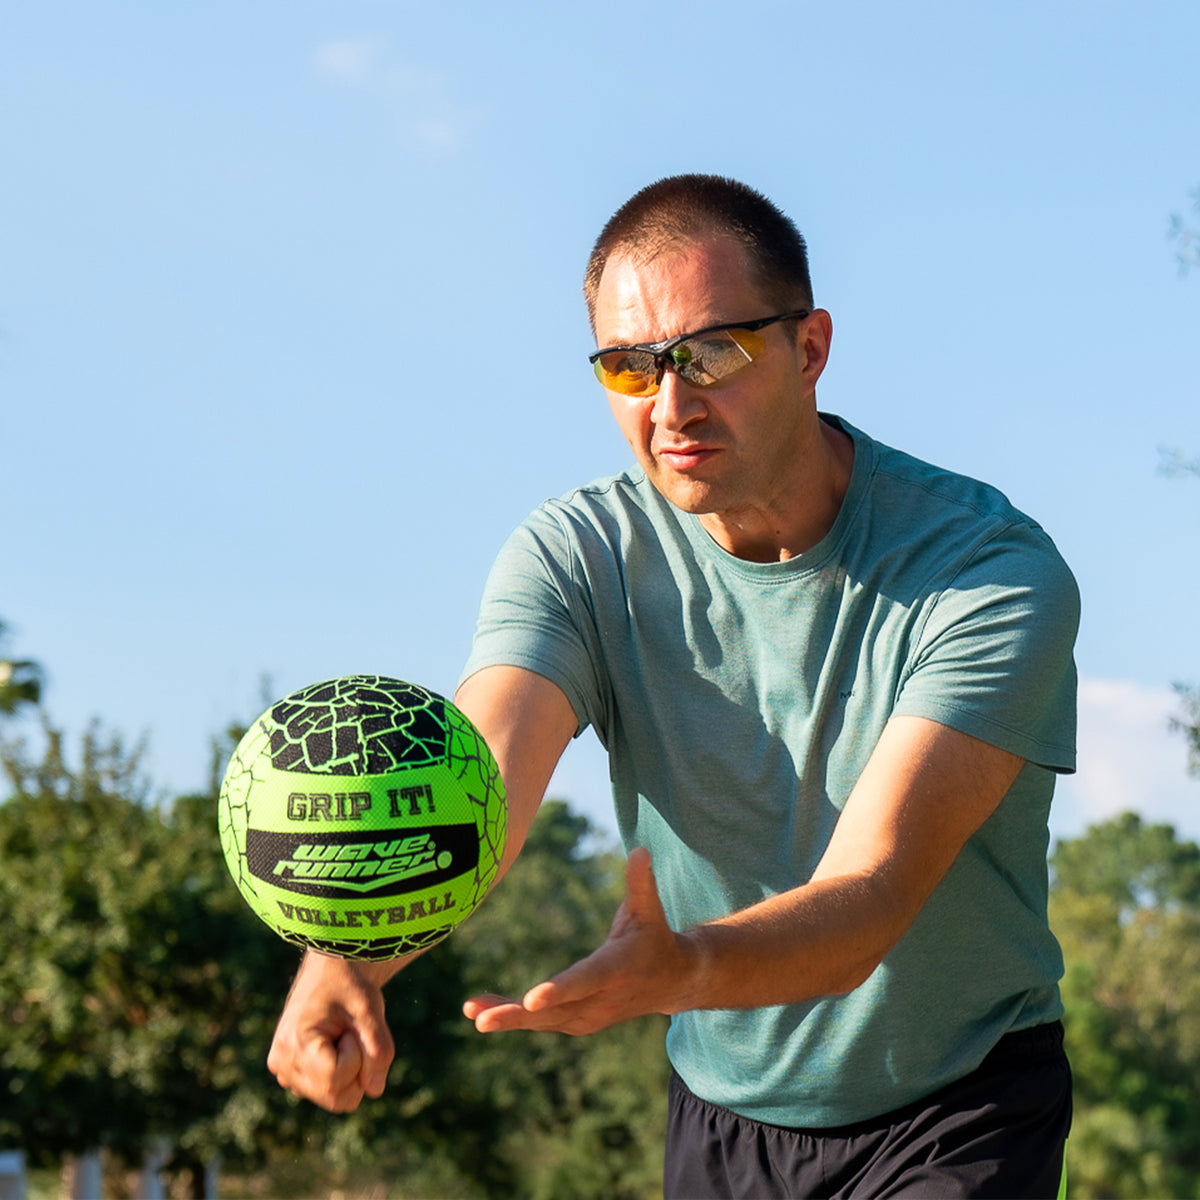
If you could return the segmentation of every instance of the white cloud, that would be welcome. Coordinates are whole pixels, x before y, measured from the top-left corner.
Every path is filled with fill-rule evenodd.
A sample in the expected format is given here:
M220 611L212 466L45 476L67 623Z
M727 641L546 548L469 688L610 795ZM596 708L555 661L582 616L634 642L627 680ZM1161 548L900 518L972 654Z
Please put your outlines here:
M319 75L329 81L352 86L370 87L387 49L386 40L379 38L347 38L330 40L318 46L314 54L314 62Z
M1169 730L1170 717L1179 715L1180 703L1174 691L1166 687L1151 687L1125 680L1082 679L1079 690L1079 747L1077 775L1060 779L1050 823L1056 837L1077 836L1089 824L1109 818L1124 810L1136 811L1148 821L1173 824L1180 836L1200 840L1200 781L1188 775L1185 739Z
M454 151L462 145L478 122L478 114L452 101L448 81L443 73L426 68L408 66L397 60L387 39L380 37L330 39L314 50L313 60L318 76L328 83L358 91L380 104L391 114L404 140L429 150Z

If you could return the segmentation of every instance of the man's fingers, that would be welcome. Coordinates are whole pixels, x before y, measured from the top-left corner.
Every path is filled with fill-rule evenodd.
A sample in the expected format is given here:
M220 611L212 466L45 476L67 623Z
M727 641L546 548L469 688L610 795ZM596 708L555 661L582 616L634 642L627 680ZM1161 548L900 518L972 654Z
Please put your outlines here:
M340 1037L336 1045L336 1057L332 1074L331 1088L336 1091L341 1091L353 1083L357 1083L364 1061L362 1050L357 1037L350 1031Z
M296 1057L294 1070L287 1071L279 1076L280 1083L295 1094L310 1100L333 1112L349 1112L357 1108L364 1095L379 1097L384 1089L391 1056L372 1060L365 1052L355 1032L346 1031L335 1042L323 1034L313 1036Z
M573 1009L569 1006L555 1005L543 1011L531 1011L528 1004L506 999L493 994L487 994L467 1000L463 1006L464 1015L475 1023L477 1030L482 1033L506 1032L519 1030L540 1031L580 1032L573 1027L575 1023Z
M267 1063L281 1086L300 1098L307 1099L333 1112L346 1112L354 1110L362 1100L363 1090L358 1077L362 1062L361 1048L353 1034L345 1033L335 1042L323 1033L315 1030L312 1035L303 1039L291 1051L284 1047L273 1047Z
M463 1012L469 1019L474 1020L484 1012L497 1007L514 1003L508 999L492 993L488 993L468 999L463 1005Z
M268 1059L268 1067L284 1088L331 1111L346 1112L356 1109L364 1095L378 1097L383 1092L394 1053L394 1045L386 1025L368 1008L352 1014L343 1010L305 1030L284 1029L278 1032Z
M535 1015L529 1013L521 1004L493 995L486 995L468 1000L463 1007L464 1014L475 1023L477 1030L482 1033L540 1028Z
M359 1079L364 1092L373 1098L380 1096L384 1090L395 1051L394 1042L385 1021L371 1011L359 1014L355 1027L355 1048L360 1054Z
M293 1085L291 1089L295 1094L312 1100L332 1112L351 1112L358 1107L365 1093L359 1077L363 1060L362 1050L354 1033L346 1032L335 1043L323 1036L314 1040L309 1049L310 1070L305 1073L304 1087Z
M522 1001L524 1008L531 1012L540 1012L551 1008L584 1000L593 995L611 979L614 967L619 965L606 945L562 971L551 979L536 985L527 992Z
M466 1017L474 1022L479 1032L493 1032L532 1028L529 1022L530 1016L520 1003L495 994L488 993L467 1000L463 1006L463 1012Z

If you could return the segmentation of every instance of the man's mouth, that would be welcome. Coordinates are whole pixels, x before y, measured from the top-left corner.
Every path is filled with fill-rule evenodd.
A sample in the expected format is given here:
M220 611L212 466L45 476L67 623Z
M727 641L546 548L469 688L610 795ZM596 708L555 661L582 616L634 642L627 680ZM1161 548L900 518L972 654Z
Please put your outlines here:
M692 444L683 446L664 446L657 449L656 457L676 471L690 471L700 466L720 451L717 447L704 444Z

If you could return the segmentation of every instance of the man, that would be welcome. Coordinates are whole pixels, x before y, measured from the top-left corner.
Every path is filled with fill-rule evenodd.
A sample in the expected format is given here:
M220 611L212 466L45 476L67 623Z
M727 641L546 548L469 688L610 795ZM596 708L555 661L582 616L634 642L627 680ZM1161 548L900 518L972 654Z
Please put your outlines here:
M585 289L598 346L593 365L640 467L543 505L513 534L492 571L458 702L492 745L508 787L511 837L502 870L516 857L562 749L590 723L609 751L618 824L629 851L625 900L603 947L517 1000L477 996L463 1008L481 1032L546 1028L580 1035L651 1011L672 1014L667 1050L674 1068L664 1188L668 1196L1055 1195L1070 1116L1070 1072L1061 1048L1060 953L1046 922L1046 822L1055 772L1073 770L1076 585L1046 534L993 489L890 450L815 405L833 331L828 313L814 307L803 239L768 200L732 180L684 175L646 187L613 216L592 253ZM355 964L309 954L290 995L269 1060L282 1085L337 1111L381 1092L392 1053L379 989L404 963Z

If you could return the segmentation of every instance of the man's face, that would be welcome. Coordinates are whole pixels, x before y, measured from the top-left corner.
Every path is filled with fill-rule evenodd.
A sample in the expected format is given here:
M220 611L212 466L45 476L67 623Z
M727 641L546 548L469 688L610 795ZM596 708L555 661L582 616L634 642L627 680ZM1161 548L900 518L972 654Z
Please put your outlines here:
M618 424L651 482L663 496L685 512L735 517L742 510L770 511L794 491L797 474L804 472L805 447L816 431L814 388L825 358L793 320L762 329L766 347L751 364L706 388L689 384L667 369L656 395L636 398L608 390L609 403ZM600 347L653 343L716 325L771 316L779 310L760 293L742 248L729 238L710 237L680 246L646 263L623 256L610 258L600 279L595 310L595 330ZM804 327L819 314L798 323Z

